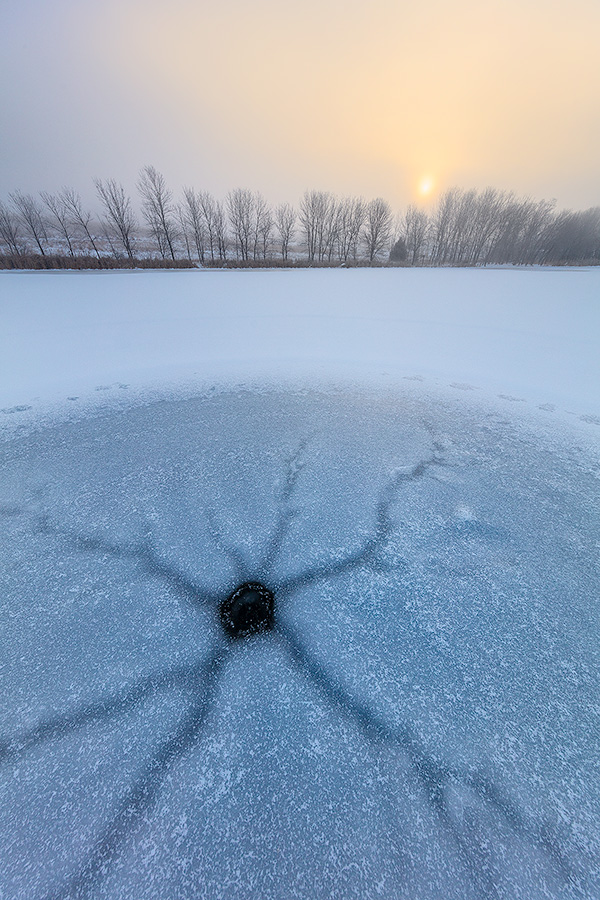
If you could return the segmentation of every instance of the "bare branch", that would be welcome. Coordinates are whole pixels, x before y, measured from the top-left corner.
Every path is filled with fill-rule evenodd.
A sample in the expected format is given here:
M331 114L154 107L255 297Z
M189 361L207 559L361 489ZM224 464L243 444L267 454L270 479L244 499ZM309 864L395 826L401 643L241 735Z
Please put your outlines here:
M123 186L112 179L105 180L95 179L94 183L105 213L105 228L111 238L116 237L118 243L120 243L129 259L134 259L134 252L133 248L136 225L131 206L131 200L126 194Z
M165 177L152 166L146 166L141 170L138 182L138 189L142 198L142 209L144 217L157 244L160 254L164 259L168 255L175 261L175 246L178 236L172 193L166 186Z
M16 191L9 196L18 213L21 222L30 235L33 239L39 250L41 255L45 257L48 246L48 242L47 225L41 209L38 203L30 194L26 194Z

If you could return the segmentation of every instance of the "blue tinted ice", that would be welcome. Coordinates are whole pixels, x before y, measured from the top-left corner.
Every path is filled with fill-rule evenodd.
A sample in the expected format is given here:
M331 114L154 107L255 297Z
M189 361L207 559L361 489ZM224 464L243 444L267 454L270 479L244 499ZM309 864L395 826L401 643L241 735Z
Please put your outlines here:
M0 788L0 898L85 898L120 900L224 898L419 898L594 898L600 890L598 859L600 828L598 626L600 519L599 471L586 454L466 408L392 393L236 392L153 404L45 429L4 444L1 451ZM275 597L275 629L234 641L221 628L218 606L244 581L263 584Z

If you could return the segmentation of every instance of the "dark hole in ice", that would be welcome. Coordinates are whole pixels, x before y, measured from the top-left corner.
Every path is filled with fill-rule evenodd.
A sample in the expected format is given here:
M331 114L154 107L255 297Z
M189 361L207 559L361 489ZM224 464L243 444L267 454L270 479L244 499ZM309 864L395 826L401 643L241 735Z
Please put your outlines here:
M117 419L44 432L0 457L0 530L19 539L0 539L0 567L10 575L1 593L3 666L0 722L0 896L38 900L196 900L200 883L212 897L234 882L243 897L418 897L422 900L494 900L518 896L534 900L588 900L599 896L597 867L578 836L597 844L598 780L586 775L596 759L591 712L597 694L592 627L598 514L596 471L561 455L494 418L458 416L455 407L404 407L399 400L283 395L244 395L146 406ZM79 704L63 689L67 683L83 685ZM244 639L263 633L264 641L244 654ZM22 494L37 497L38 475L48 487L32 507ZM260 862L240 874L240 833L243 858ZM152 640L138 624L152 617ZM107 660L107 621L115 656ZM65 588L82 602L63 604ZM56 657L59 678L47 678ZM47 657L30 651L42 641ZM117 496L120 522L112 527ZM544 715L553 738L538 723Z
M233 638L239 638L272 630L274 623L274 594L259 582L245 582L223 601L220 606L220 616L222 625L227 634Z

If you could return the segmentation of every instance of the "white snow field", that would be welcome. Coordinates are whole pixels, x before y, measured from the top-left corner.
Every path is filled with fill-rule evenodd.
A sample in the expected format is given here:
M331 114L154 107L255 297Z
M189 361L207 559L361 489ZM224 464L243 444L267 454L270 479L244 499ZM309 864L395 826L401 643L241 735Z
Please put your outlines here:
M600 269L572 270L431 270L6 273L0 274L0 900L350 900L541 900L596 900L600 894L600 353Z

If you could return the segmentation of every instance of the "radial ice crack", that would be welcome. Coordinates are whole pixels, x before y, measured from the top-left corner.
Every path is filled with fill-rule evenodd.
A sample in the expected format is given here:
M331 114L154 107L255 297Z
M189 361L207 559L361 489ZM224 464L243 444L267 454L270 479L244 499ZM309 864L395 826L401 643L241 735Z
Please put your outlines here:
M257 393L247 391L143 407L45 430L5 444L0 472L2 702L0 706L0 894L30 900L125 900L223 898L382 897L412 896L432 900L587 898L597 896L600 792L594 768L598 686L593 618L598 572L592 549L600 538L598 485L592 468L522 432L433 400L372 393Z

